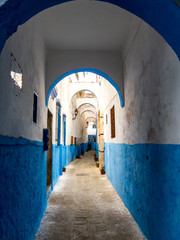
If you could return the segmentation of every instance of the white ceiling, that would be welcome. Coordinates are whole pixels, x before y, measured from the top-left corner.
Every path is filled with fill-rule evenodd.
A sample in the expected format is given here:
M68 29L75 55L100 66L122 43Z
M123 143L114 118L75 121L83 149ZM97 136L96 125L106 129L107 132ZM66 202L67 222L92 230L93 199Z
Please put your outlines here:
M141 20L132 14L118 7L108 3L102 2L83 0L77 0L52 7L40 13L33 18L42 32L47 47L54 49L83 50L121 50L126 51L131 43L139 25Z

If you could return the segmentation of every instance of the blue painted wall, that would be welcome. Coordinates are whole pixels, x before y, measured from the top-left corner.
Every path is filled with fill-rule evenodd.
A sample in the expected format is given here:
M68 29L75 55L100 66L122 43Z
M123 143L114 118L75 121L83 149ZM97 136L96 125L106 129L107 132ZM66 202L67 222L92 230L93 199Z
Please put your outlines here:
M97 145L95 141L92 146L92 149L95 150L96 150L96 147Z
M66 146L67 150L67 155L66 166L76 158L76 146L74 145L68 145Z
M62 164L61 170L63 166L64 167L65 167L71 162L78 156L80 156L86 152L87 150L87 144L89 143L84 143L80 144L75 146L76 145L63 145L59 146L61 147L59 152L60 154L60 164ZM62 173L63 172L59 173L62 174ZM61 152L62 151L62 155ZM62 147L62 150L61 149Z
M179 229L180 216L180 145L143 144L137 144L133 145L121 144L105 143L105 165L106 173L111 182L140 227L149 240L157 240L161 239L166 240L178 240L180 235L180 227Z
M47 169L47 152L43 152L43 143L24 139L19 139L0 136L0 190L1 194L0 203L0 239L5 240L18 240L20 239L33 240L36 232L40 224L41 219L47 206L47 200L57 181L62 172L62 167L67 165L76 158L77 154L81 152L82 148L85 152L87 148L87 143L81 144L76 149L76 146L52 145L52 184L48 193L46 193Z
M47 200L57 181L62 172L62 167L68 165L71 161L75 159L78 151L81 147L81 144L76 151L76 146L52 145L52 184L48 193L46 193L47 153L43 151L43 143L32 141L25 139L20 139L5 137L0 137L0 189L1 193L0 204L0 217L1 221L0 228L0 239L5 240L14 239L12 240L27 239L34 239L34 236L39 226L42 217L47 206Z
M58 145L54 145L53 143L52 148L52 190L56 184L57 181L60 175L62 175L62 162L61 158L62 152L62 146Z
M62 161L62 145L60 145L59 148L59 157L60 161L59 166L59 175L62 175L62 170L63 166Z
M18 139L6 137L0 137L0 190L1 194L0 201L0 239L5 240L13 239L14 240L24 239L33 240L47 205L46 186L46 175L47 157L46 152L43 151L43 143L31 141L24 139Z
M68 166L67 165L66 157L67 149L66 145L62 145L62 167Z

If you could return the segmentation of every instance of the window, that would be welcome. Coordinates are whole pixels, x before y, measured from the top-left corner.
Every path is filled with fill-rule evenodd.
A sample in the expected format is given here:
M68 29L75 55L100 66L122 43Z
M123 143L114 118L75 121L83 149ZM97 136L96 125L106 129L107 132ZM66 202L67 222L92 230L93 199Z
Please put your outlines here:
M110 111L111 119L111 138L115 138L115 107L113 106Z
M36 123L37 123L37 107L38 97L36 93L34 91L33 104L33 122Z
M20 66L16 60L13 54L11 52L11 65L10 74L11 78L17 87L18 86L21 90L22 86L22 70Z

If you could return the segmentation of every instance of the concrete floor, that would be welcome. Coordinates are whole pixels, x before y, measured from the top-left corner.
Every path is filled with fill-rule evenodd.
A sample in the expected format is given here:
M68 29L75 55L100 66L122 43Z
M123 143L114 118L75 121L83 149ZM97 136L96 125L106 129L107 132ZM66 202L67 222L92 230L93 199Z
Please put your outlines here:
M37 233L34 240L112 240L143 240L147 239L143 236L134 220L113 188L106 176L100 174L99 168L96 167L93 157L94 152L90 151L80 158L75 160L67 167L67 171L59 179L54 190L51 194L49 199L48 206Z

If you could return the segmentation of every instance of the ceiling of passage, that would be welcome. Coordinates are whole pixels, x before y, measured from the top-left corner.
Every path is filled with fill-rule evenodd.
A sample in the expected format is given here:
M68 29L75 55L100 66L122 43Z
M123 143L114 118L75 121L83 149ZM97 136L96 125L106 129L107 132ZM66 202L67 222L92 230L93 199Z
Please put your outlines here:
M40 13L33 18L33 22L38 23L39 28L42 33L48 48L55 49L82 50L119 50L126 49L131 42L136 32L141 20L134 15L114 5L108 3L93 1L74 1L72 2L64 3L48 9Z
M144 20L160 33L166 40L174 50L180 58L180 44L179 46L180 38L180 0L147 0L143 1L135 0L98 0L98 2L108 2L123 8L135 14ZM18 26L26 22L32 17L43 10L60 3L70 2L70 0L19 0L1 0L0 9L0 27L1 31L0 40L0 53L2 49L7 38L12 35L16 31ZM77 0L72 3L84 4L84 2L89 2L93 4L97 1L93 0ZM66 17L74 16L70 11ZM109 13L107 10L106 14L108 17Z

